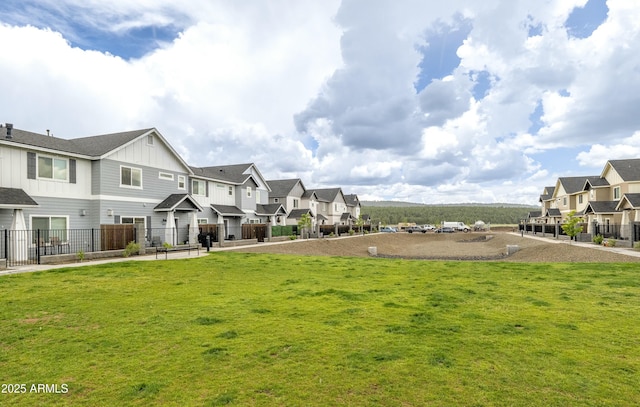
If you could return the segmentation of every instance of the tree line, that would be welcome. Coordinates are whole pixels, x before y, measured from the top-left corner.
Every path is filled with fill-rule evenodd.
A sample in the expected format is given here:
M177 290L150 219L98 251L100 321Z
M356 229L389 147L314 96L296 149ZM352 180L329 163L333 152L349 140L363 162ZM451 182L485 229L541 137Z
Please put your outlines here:
M371 206L362 204L361 213L369 215L373 224L387 224L394 225L400 223L432 224L437 226L444 221L461 221L471 226L477 221L482 221L488 224L517 224L522 220L527 218L528 213L540 209L535 207L513 206L496 207L484 205L477 206L473 205L467 206L458 205L448 206L427 205L413 206Z

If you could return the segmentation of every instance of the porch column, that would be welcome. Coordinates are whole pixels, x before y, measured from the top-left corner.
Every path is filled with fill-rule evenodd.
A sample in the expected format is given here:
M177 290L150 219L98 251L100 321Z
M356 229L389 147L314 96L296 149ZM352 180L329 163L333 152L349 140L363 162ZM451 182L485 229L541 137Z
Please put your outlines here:
M220 214L218 217L218 222L219 222L217 227L218 241L219 247L224 247L225 233L224 220L223 218Z
M10 252L12 261L25 261L28 257L28 234L24 218L23 209L14 209L14 214L10 230L14 233L8 234L12 238L9 243L11 248Z
M177 241L177 236L175 224L175 216L173 211L168 211L166 216L165 235L165 242L175 246Z
M267 218L266 233L266 237L267 241L271 241L272 237L272 226L275 222L275 216L268 216Z
M622 218L620 228L620 234L622 238L629 238L630 236L630 227L629 210L623 210L622 213Z
M198 237L199 231L197 219L197 213L198 212L194 211L190 213L189 218L190 222L189 223L189 244L193 245L198 243Z

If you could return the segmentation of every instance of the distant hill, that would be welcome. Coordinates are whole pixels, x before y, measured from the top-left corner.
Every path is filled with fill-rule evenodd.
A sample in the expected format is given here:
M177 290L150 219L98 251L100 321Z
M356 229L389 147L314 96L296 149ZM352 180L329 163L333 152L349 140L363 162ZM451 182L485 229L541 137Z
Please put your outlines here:
M444 221L461 221L471 225L479 220L493 224L517 224L522 220L527 218L529 212L539 210L540 207L517 204L502 203L484 204L449 204L437 205L390 201L361 201L362 213L370 216L373 223L389 224L393 225L403 222L410 222L418 224L439 224Z
M453 206L473 207L478 206L482 207L511 208L532 208L533 211L539 206L511 203L465 203L443 204L428 204L397 201L360 201L362 206L373 207L417 207L424 206L447 207Z

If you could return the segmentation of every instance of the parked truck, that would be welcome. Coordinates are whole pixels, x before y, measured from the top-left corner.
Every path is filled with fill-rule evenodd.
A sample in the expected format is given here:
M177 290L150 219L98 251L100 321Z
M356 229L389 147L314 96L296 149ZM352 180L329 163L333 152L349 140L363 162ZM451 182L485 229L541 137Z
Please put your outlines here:
M457 231L469 232L472 229L467 225L463 223L465 222L450 222L444 221L442 224L443 227L450 227Z

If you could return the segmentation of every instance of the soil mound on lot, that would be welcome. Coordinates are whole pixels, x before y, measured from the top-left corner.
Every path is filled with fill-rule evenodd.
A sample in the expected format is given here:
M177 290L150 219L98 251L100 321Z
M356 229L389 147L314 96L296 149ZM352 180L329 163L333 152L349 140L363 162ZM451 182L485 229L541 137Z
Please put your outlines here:
M640 257L630 256L600 249L595 247L583 247L564 241L558 242L551 239L533 239L512 233L500 232L474 232L472 233L437 234L381 233L343 238L330 238L289 241L278 244L262 244L250 247L239 247L234 250L245 252L308 255L369 257L368 247L377 247L378 257L435 260L509 261L510 262L640 262ZM510 256L506 255L508 245L517 245L520 249Z

